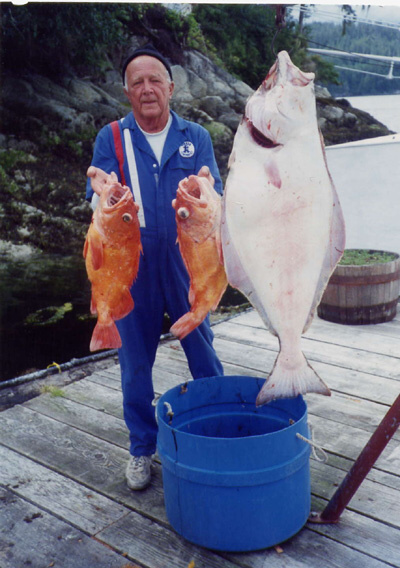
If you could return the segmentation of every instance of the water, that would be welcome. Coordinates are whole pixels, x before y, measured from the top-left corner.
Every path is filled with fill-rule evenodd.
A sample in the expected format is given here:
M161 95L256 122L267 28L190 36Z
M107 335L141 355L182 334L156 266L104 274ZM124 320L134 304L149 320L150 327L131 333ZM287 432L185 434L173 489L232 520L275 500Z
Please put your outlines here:
M399 133L400 131L400 94L396 94L394 95L357 96L353 97L345 97L350 103L354 107L367 112L394 132Z
M43 369L54 362L61 364L72 359L89 355L89 343L95 320L90 315L90 288L86 275L83 258L41 254L11 260L0 253L0 382L31 371Z
M0 382L31 372L44 369L53 363L62 364L74 358L81 358L90 355L89 347L91 335L96 322L96 317L90 315L90 284L87 278L83 257L42 254L11 259L0 251ZM224 306L236 306L247 301L238 291L229 288L220 303ZM169 331L169 318L165 316L162 333Z

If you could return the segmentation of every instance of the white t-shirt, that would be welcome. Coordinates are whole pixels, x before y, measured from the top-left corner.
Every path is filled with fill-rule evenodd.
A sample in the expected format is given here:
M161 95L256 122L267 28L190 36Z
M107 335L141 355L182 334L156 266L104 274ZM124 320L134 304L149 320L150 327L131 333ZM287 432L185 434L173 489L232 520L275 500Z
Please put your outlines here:
M146 138L150 145L159 164L161 163L162 154L167 135L172 122L172 117L170 113L168 121L165 127L162 131L155 133L149 133L145 131L138 125L138 126Z

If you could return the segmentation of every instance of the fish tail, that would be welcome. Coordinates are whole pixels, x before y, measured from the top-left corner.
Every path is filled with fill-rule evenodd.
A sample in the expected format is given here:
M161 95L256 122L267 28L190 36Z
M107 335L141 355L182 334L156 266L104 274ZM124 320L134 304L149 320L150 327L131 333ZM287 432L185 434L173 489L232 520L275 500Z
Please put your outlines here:
M301 352L300 364L289 367L287 364L287 360L281 352L278 356L271 374L264 384L256 399L256 406L261 406L275 399L284 398L292 398L296 397L300 394L304 394L308 392L313 392L328 396L331 394L330 390L310 365Z
M170 329L171 333L180 340L184 339L187 335L191 332L203 321L205 317L200 317L194 312L190 311L177 320Z
M116 348L120 348L122 344L121 338L117 328L113 320L105 322L97 322L93 332L90 344L90 351L96 351L102 349Z

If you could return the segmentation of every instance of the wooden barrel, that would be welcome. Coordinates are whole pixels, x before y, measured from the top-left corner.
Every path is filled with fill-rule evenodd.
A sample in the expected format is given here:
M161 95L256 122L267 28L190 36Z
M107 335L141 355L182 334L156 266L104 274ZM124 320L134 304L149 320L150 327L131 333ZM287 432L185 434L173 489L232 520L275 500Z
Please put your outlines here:
M323 319L337 323L348 324L370 324L390 321L396 314L400 290L400 255L393 253L395 259L391 261L367 265L344 265L338 264L330 279L318 309L318 315Z

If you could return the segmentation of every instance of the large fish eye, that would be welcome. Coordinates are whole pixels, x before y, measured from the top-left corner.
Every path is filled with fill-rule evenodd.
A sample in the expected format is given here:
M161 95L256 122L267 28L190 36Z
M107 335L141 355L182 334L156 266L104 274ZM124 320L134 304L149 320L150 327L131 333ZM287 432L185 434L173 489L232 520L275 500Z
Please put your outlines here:
M132 221L132 217L129 213L125 213L124 215L123 213L122 220L127 223L128 223Z
M182 219L186 219L188 218L190 214L188 209L185 207L180 207L177 212L178 216Z

